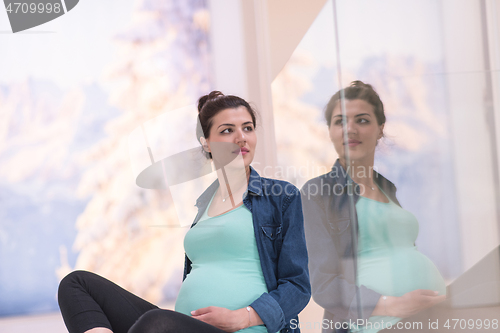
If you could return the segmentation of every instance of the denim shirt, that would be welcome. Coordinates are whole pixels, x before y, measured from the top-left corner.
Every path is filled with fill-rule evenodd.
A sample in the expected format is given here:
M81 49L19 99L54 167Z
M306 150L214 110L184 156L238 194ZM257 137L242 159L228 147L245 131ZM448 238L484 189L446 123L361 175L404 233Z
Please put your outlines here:
M354 322L358 319L368 319L382 295L362 285L358 287L356 283L358 227L355 205L359 198L360 188L349 176L338 159L330 172L310 180L301 189L307 244L309 255L309 267L311 276L312 294L314 301L325 309L324 319L334 322L322 332L334 331L331 327L337 322L349 321ZM374 181L396 204L400 205L396 197L396 187L388 180L381 175L374 171Z
M269 332L294 333L300 332L298 325L298 313L310 302L311 290L309 279L307 250L305 242L301 199L299 191L293 184L283 181L261 177L252 167L247 191L242 201L252 214L253 226L262 270L266 285L269 292L263 294L250 305L258 314ZM191 227L199 221L219 185L218 179L207 188L197 201L198 213ZM191 270L191 260L186 256L183 281Z

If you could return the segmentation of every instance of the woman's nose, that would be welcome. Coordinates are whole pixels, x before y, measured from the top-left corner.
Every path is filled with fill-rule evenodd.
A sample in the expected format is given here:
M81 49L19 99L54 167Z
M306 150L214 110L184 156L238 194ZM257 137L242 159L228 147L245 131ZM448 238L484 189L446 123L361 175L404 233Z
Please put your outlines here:
M354 122L352 121L348 121L346 122L347 132L349 134L356 134L357 132L356 126Z
M236 140L237 143L244 141L246 141L245 133L241 130L240 130L235 133L237 133Z

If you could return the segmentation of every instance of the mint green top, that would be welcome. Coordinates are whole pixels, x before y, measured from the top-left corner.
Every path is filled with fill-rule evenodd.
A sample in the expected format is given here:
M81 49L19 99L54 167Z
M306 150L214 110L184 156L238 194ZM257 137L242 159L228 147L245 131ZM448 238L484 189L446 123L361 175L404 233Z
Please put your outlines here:
M431 260L423 254L419 252L414 244L419 232L418 222L414 215L400 207L389 199L389 203L384 203L361 196L356 204L359 230L358 261L358 285L363 285L385 296L401 296L408 292L418 289L426 289L438 291L440 295L446 294L446 287L443 279L438 270ZM373 333L387 327L388 322L394 325L402 318L385 316L372 316L363 332Z
M191 311L210 306L224 307L233 310L243 308L249 305L263 294L268 292L262 271L253 226L252 214L244 204L215 218L207 215L213 197L199 222L187 232L184 241L185 252L192 263L192 268L183 283L179 292L175 306L176 311L189 315ZM247 333L268 332L264 324L237 331Z

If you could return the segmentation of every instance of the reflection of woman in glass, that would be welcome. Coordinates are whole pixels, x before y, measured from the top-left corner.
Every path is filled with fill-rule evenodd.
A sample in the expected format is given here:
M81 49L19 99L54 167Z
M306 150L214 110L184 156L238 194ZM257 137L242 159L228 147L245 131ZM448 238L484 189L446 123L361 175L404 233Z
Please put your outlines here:
M298 189L288 182L260 177L250 165L254 157L257 140L255 129L255 113L247 102L237 96L226 96L218 91L200 98L198 106L200 125L197 135L208 157L213 158L218 178L197 200L199 210L192 227L186 235L184 243L186 254L184 280L176 302L176 311L163 310L128 292L109 281L90 272L78 271L71 273L61 281L59 291L59 302L65 323L70 333L120 333L214 332L297 332L297 316L310 300L310 290L301 201Z
M376 332L438 303L445 299L445 284L438 270L426 256L418 252L414 244L418 234L418 223L413 214L401 208L395 195L396 189L394 185L374 170L374 155L378 140L383 137L385 117L382 101L371 86L355 80L350 86L332 96L325 111L330 137L339 156L331 172L308 181L302 189L306 236L309 254L311 281L314 300L325 309L325 319L332 320L330 324L323 323L324 331L345 331L349 327L351 331ZM345 115L342 115L342 102L345 102Z

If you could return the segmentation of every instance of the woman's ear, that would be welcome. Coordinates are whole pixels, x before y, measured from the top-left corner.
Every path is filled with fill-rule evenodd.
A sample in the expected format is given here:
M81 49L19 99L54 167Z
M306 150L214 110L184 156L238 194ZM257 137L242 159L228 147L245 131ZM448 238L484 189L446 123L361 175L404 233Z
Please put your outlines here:
M382 138L384 134L383 130L384 128L385 123L379 126L379 134L377 138L377 140Z
M204 137L200 137L200 141L204 150L208 153L212 153L211 152L208 142Z

